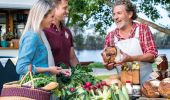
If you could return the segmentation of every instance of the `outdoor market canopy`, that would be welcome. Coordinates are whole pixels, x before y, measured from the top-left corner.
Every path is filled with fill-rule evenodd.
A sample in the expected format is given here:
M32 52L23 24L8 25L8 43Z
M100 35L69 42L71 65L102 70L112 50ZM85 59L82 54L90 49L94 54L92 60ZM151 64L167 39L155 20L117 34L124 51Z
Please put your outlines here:
M0 10L2 8L15 9L30 9L30 8L36 0L0 0Z

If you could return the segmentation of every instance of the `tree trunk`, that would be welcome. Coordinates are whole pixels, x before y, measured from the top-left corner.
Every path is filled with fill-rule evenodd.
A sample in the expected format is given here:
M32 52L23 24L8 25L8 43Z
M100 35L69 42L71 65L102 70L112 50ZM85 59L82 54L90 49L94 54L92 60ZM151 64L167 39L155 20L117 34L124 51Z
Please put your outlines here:
M146 20L139 17L138 16L137 21L138 21L142 23L146 24L159 31L167 34L170 35L170 29L162 27L152 22Z

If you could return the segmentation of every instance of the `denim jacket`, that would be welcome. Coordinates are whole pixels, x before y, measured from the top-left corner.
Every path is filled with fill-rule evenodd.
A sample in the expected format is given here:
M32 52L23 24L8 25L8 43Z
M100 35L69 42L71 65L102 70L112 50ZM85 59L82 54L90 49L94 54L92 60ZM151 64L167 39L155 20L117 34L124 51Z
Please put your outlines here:
M22 37L20 41L19 51L17 64L16 67L16 72L21 75L23 75L27 73L28 71L28 65L31 64L32 64L32 70L33 74L37 73L35 71L35 67L40 67L44 68L48 67L48 53L46 48L38 34L34 32L30 31L26 32Z

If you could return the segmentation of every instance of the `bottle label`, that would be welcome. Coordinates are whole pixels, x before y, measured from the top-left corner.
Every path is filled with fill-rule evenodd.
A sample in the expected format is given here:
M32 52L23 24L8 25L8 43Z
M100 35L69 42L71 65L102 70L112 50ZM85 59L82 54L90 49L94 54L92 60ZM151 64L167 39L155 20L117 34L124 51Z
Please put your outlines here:
M132 90L133 96L140 96L141 94L140 89L140 85L133 85L132 88L133 86Z
M158 56L155 60L155 64L158 65L163 61L162 57L160 56Z
M157 79L159 76L159 74L155 71L151 73L150 76L151 79Z

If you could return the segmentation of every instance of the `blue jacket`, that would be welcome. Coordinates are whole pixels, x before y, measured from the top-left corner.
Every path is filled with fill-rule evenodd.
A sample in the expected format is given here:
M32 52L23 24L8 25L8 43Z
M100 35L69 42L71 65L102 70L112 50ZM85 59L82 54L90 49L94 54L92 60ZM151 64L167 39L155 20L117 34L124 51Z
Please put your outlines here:
M48 53L46 48L38 34L34 32L30 31L29 31L25 33L23 37L22 37L20 41L19 50L18 59L16 67L16 72L21 75L26 74L28 71L28 65L31 64L32 64L32 70L33 74L37 73L35 71L35 67L41 67L43 68L48 67Z

